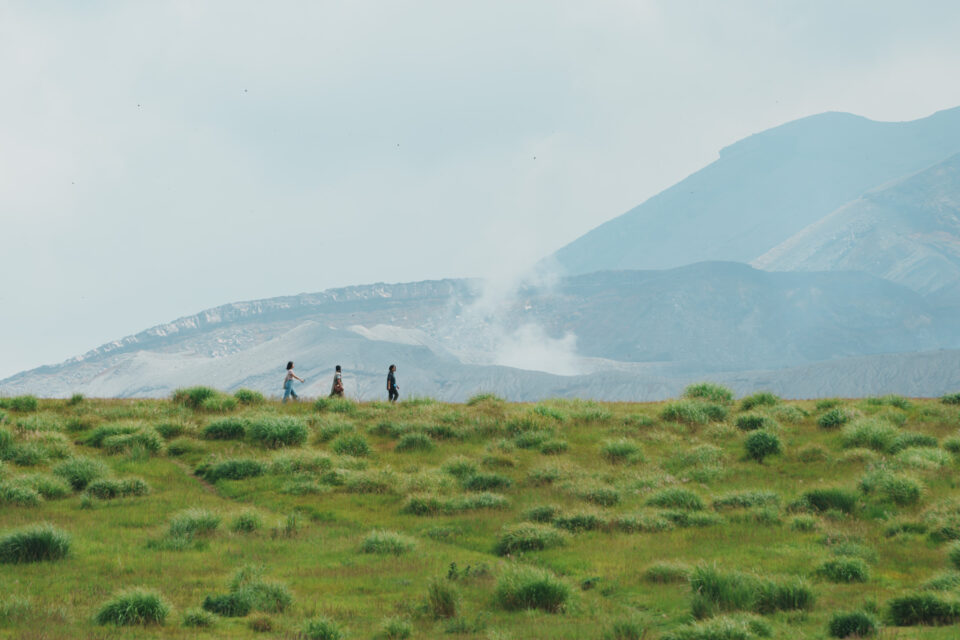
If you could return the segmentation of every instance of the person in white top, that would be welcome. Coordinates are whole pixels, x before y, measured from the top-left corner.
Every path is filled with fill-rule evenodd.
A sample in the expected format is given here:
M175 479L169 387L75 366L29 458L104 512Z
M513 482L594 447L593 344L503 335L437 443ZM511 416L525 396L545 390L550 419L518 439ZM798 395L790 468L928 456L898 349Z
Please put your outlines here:
M294 365L293 361L289 361L286 368L287 370L283 385L284 393L282 402L285 403L291 395L295 401L298 400L298 396L293 389L293 380L298 380L303 384L304 380L296 375L293 370Z

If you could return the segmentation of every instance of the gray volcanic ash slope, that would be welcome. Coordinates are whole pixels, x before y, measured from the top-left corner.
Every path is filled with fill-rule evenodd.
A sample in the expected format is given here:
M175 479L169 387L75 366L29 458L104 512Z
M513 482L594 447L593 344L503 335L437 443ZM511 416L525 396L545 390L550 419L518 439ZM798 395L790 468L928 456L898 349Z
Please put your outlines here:
M718 160L627 212L598 227L559 250L553 257L566 273L577 274L610 269L665 269L705 260L749 262L872 188L924 169L960 152L960 108L953 108L916 121L899 123L877 122L845 113L826 113L794 121L746 138L722 150Z
M956 155L941 163L886 187L869 192L808 227L753 261L757 268L779 271L857 270L907 286L921 293L955 298L960 297L960 155Z

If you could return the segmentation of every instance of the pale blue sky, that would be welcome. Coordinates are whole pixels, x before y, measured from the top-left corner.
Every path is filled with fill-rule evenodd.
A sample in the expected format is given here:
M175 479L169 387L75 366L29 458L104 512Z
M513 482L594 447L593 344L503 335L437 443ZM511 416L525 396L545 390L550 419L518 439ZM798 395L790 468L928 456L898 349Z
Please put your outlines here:
M0 377L79 354L99 344L218 304L370 282L495 275L517 271L712 161L720 148L756 131L825 110L843 110L882 120L909 120L960 104L960 4L952 1L709 1L259 2L3 2L0 12Z

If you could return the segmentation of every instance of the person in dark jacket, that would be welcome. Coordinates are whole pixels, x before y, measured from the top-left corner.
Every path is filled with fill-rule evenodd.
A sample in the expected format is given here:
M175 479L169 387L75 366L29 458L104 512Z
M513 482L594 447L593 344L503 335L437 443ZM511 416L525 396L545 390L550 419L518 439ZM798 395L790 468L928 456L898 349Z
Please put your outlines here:
M342 380L341 365L336 365L335 372L330 397L344 397L344 388Z
M395 402L399 397L399 393L395 375L396 369L396 365L391 364L388 371L387 382L388 397L390 402Z

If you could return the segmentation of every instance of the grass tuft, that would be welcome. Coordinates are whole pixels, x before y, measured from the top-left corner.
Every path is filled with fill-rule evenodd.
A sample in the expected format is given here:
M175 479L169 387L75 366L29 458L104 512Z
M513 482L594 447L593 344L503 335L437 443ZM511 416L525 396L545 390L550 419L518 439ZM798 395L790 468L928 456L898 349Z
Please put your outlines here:
M71 544L70 536L49 524L33 525L7 532L0 536L0 563L11 564L18 564L58 560L64 558L69 552Z
M95 617L95 623L102 625L110 624L118 626L164 624L166 618L170 611L170 607L157 592L143 589L132 589L117 594L100 608Z

